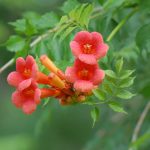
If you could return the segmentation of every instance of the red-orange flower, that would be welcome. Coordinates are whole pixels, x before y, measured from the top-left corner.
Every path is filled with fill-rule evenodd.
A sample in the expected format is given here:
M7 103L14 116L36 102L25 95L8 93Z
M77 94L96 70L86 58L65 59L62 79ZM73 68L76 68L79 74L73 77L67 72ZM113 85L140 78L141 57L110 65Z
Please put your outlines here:
M12 95L12 102L16 107L21 108L22 108L23 112L26 114L30 114L35 111L37 104L41 103L40 102L40 100L41 92L39 88L38 88L36 83L30 79L23 81L19 87Z
M97 59L101 58L105 56L108 50L108 45L103 42L103 38L101 34L97 32L91 32L91 33L87 31L81 31L76 34L73 41L71 41L70 46L72 51L74 55L82 61L88 64L95 64L97 63Z
M16 71L11 72L8 76L7 79L8 83L13 86L15 87L19 86L19 85L22 81L27 80L31 78L35 78L32 76L35 75L38 70L38 68L35 61L33 57L29 55L30 56L27 56L26 60L21 57L19 57L16 61Z
M92 90L95 86L96 85L98 85L103 79L105 75L103 70L102 70L98 68L98 64L92 64L94 65L87 64L83 62L78 59L76 59L73 67L67 67L66 72L65 71L66 78L69 82L74 83L74 88L79 91L82 92L88 92Z

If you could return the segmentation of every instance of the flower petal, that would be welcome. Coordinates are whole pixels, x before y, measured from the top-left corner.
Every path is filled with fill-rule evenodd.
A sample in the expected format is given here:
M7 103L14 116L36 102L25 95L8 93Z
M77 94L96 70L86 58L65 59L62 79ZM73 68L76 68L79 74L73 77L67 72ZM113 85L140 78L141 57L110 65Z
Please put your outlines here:
M24 97L19 93L21 92L15 91L12 95L12 102L15 106L19 108L22 107L23 101L24 101Z
M32 67L32 72L31 70L32 76L32 78L35 79L37 75L38 69L37 63L36 65L35 63Z
M90 43L92 38L91 34L87 31L80 31L82 32L78 32L75 36L74 41L75 41L80 44L85 44Z
M78 56L81 52L80 46L79 43L78 43L75 41L71 41L70 43L70 47L72 51L73 55L74 54L77 58Z
M107 44L103 43L101 45L100 43L97 47L96 53L97 51L96 56L97 59L101 58L105 56L107 52L109 47L108 46Z
M11 85L15 87L17 87L19 83L21 83L23 80L20 74L21 73L19 73L15 71L13 72L11 72L8 76L7 78L7 82Z
M18 57L20 58L17 58L16 63L16 71L20 73L24 72L26 62L25 61L22 57Z
M33 100L29 100L24 103L22 108L24 113L26 114L30 114L34 112L36 109L36 105L34 101Z
M77 80L74 84L74 88L77 90L81 92L87 92L91 91L94 87L95 86L91 83L93 82L82 80Z
M66 79L70 82L72 82L72 83L76 81L77 80L77 76L75 75L75 71L73 67L67 67L67 68L65 72Z
M31 77L30 79L25 80L20 83L18 87L18 90L21 91L22 91L30 86L32 82L32 81Z
M80 60L85 63L88 64L92 65L97 63L95 56L92 54L80 54L79 57Z
M35 62L34 58L30 55L29 54L26 58L26 68L30 69L31 71L33 64L35 64Z
M103 43L103 38L101 34L97 32L91 32L92 38L93 45L94 44L98 45L96 44L100 43Z
M99 85L97 84L101 83L105 76L105 72L104 71L100 69L96 69L95 73L92 80L90 81L92 81L94 85Z
M40 98L41 94L41 90L37 88L35 91L34 96L34 100L36 104L39 104L41 102Z

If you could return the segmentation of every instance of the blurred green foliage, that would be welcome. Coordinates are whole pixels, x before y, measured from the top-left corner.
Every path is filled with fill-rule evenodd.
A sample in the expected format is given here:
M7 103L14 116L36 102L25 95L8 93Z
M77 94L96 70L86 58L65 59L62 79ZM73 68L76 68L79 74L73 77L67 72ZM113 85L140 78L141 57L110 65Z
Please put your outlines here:
M10 70L14 70L14 66L8 69L5 73L1 75L0 92L1 99L0 100L0 150L39 150L43 149L52 150L113 150L126 150L130 147L133 130L140 115L145 106L150 99L149 89L150 91L150 71L149 73L150 63L149 59L150 53L149 45L150 41L150 20L149 16L150 0L106 0L95 0L93 5L86 4L93 1L81 1L86 3L84 7L80 6L80 2L73 1L69 0L64 2L60 0L51 1L45 0L44 1L38 0L23 1L7 0L4 1L0 0L0 41L1 45L0 66L4 64L14 56L14 51L23 50L15 55L17 56L21 55L33 54L38 58L41 54L46 53L55 61L58 66L64 70L68 66L72 64L73 58L69 50L69 42L77 31L87 28L87 23L90 31L96 31L102 33L105 41L112 31L133 9L138 8L137 12L125 23L109 42L110 50L108 56L99 62L103 69L108 70L105 82L110 81L116 85L117 79L119 78L121 86L126 87L133 83L134 78L130 77L127 81L123 82L122 77L125 72L120 73L122 66L122 59L117 62L118 58L122 57L124 61L124 67L123 71L130 69L127 73L136 75L133 92L138 94L129 101L125 103L117 99L109 104L112 109L118 111L125 111L120 107L120 103L123 104L128 114L115 113L104 105L95 109L91 112L91 106L81 105L67 106L63 107L59 105L57 101L50 100L46 106L42 105L33 115L27 116L23 114L12 105L10 99L13 89L8 86L6 82L6 78L7 74ZM147 114L139 136L136 142L132 144L132 147L139 150L149 150L150 144L149 128L150 116ZM55 28L54 27L61 26L58 32L51 35L31 48L30 51L23 51L30 47L30 43L37 36L45 34L47 30ZM105 96L104 92L100 88L95 95L101 102ZM100 119L95 125L92 129L92 121L89 117L90 113L94 120L98 117L98 108L100 111ZM87 20L82 19L82 14L84 9L88 7ZM89 16L93 8L93 16L98 14L98 16L90 19ZM67 15L77 4L77 10ZM11 53L7 51L4 44L7 39L7 48ZM73 20L63 24L71 18ZM15 27L16 32L14 32L12 27ZM124 97L124 93L118 96ZM129 98L130 94L126 93ZM78 24L82 20L82 24ZM13 35L9 39L9 35ZM114 74L118 72L117 76ZM135 70L134 74L132 70Z

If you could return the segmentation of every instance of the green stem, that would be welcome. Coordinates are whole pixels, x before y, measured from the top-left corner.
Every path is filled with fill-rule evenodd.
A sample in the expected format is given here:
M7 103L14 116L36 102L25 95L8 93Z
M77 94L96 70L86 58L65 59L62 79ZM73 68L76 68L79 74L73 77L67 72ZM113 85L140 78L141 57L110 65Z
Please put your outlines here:
M106 41L109 42L121 28L129 19L131 17L136 13L138 9L136 8L132 10L131 13L130 13L122 20L121 21L113 30L109 35Z

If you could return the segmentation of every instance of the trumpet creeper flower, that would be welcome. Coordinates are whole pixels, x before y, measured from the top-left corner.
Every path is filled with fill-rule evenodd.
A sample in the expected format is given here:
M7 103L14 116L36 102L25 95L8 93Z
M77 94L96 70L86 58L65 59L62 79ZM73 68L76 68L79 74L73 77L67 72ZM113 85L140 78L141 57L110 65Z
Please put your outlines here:
M73 54L74 54L74 56L78 58L82 61L88 64L96 64L98 59L99 59L105 56L108 50L108 45L103 42L103 38L101 34L97 32L91 32L91 33L87 31L81 31L76 34L73 40L73 41L70 42L70 46Z
M29 82L27 80L30 80L30 78L34 78L34 76L38 70L38 68L35 61L33 57L29 55L26 59L24 59L21 57L19 57L16 61L16 71L11 72L11 73L8 75L7 80L9 84L15 87L18 87L20 83L26 80L27 81L25 82Z
M30 114L36 110L36 106L40 103L41 90L37 87L37 84L30 79L26 80L28 81L23 81L20 86L12 95L12 102L17 108L21 108L25 114Z
M76 59L73 67L67 67L66 72L65 71L66 79L69 80L67 81L72 83L75 85L73 85L75 89L81 92L88 92L95 88L95 86L96 86L101 83L105 75L104 71L98 68L98 64L87 64L81 61L79 60L81 59Z

